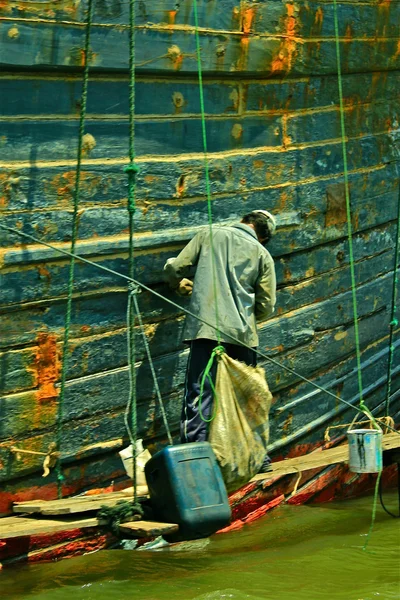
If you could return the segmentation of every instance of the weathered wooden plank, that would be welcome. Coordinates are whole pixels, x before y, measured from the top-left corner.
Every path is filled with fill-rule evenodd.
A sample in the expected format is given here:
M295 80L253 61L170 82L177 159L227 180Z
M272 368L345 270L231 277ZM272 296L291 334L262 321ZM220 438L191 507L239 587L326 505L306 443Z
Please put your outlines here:
M245 110L250 112L281 111L286 114L296 110L314 110L324 106L332 106L332 102L338 99L338 83L337 76L327 76L321 77L313 76L301 79L275 80L243 82L242 89ZM357 104L396 98L400 75L398 71L388 72L345 74L342 79L344 102L346 108Z
M63 472L65 479L63 486L63 496L69 496L79 494L93 488L109 488L109 491L129 485L118 451L99 452L88 460L77 460L71 464L64 465ZM21 478L2 481L0 495L0 516L12 513L13 502L32 500L56 500L58 496L57 482L52 471L47 478L43 478L40 468L40 462L35 462L31 460L30 464L32 473L24 474ZM18 442L29 448L32 444L30 439ZM2 458L2 465L6 464L8 457L5 453ZM26 469L29 464L24 464Z
M11 155L16 160L24 161L31 160L33 152L36 160L75 159L77 154L78 120L70 121L6 121L2 123L3 142L0 148L0 160L5 160ZM250 116L244 119L238 117L208 118L206 126L207 132L207 143L210 153L241 148L272 147L282 145L280 116ZM192 153L199 153L203 151L201 118L180 118L137 121L135 128L135 144L139 155L158 155ZM127 156L128 152L129 127L127 119L106 120L101 118L87 120L86 131L87 139L85 155L94 158L108 159L118 156Z
M25 266L14 265L3 269L2 284L0 291L0 303L5 305L36 301L64 295L66 291L68 261L64 259L47 261L43 257L42 261ZM136 251L136 277L145 284L161 283L163 268L166 260L177 252L182 247L182 243L177 247L157 248L153 251ZM124 281L116 275L99 269L86 263L76 262L74 291L87 293L123 285ZM308 222L306 226L297 230L297 244L304 249L327 241L331 238L344 237L346 231L346 222L341 222L339 231L336 227L330 230L325 228L325 218L317 215L313 220ZM397 194L392 194L385 198L387 208L385 213L374 210L373 206L366 212L362 206L358 212L358 229L367 229L381 224L389 218L394 219L396 214ZM127 253L119 251L106 257L88 256L93 262L123 274L127 275ZM293 230L286 232L286 252L290 251L289 243L293 244ZM120 240L126 246L127 241L125 237ZM179 231L180 238L184 237L184 231ZM82 246L78 245L77 251L81 252ZM24 272L24 280L21 279L21 272ZM189 238L194 234L193 229ZM282 238L279 244L283 244ZM275 253L271 245L271 251Z
M237 0L198 0L198 20L201 27L216 30L227 30L240 32L245 35L285 32L297 37L334 37L333 4L329 2L300 3L292 7L275 0L271 0L267 3L262 0L248 0L238 5ZM389 3L383 2L349 2L338 4L339 22L339 35L351 39L361 35L393 36L397 34L396 24L399 19L399 5L395 0ZM60 2L44 0L34 2L21 2L21 0L11 0L0 8L0 15L9 18L31 18L69 22L85 22L87 13L87 0L78 3L72 0ZM188 0L182 0L178 4L173 0L142 0L136 7L136 24L140 26L157 24L171 27L171 36L174 26L185 25L193 26L195 22L193 3ZM106 24L129 24L128 3L118 0L112 3L97 3L94 8L94 22Z
M0 15L6 17L33 17L48 20L79 22L84 22L87 17L88 1L84 0L78 2L74 0L64 0L60 3L56 0L38 0L34 2L15 0L9 0L5 5L0 7ZM193 6L189 0L182 0L178 3L174 0L142 0L135 4L135 19L137 25L156 23L167 25L181 25L194 23ZM198 0L198 13L202 26L223 29L238 29L240 24L236 0ZM93 8L95 22L107 24L129 24L129 4L123 0L113 0L113 2L97 2Z
M346 379L340 378L339 382L330 390L354 405L354 410L336 402L321 392L319 399L311 397L300 406L301 402L288 403L284 407L285 397L283 393L276 399L275 410L270 414L274 424L273 432L271 431L270 447L271 451L284 447L288 449L296 442L306 438L308 443L324 439L327 428L333 425L350 424L356 415L357 408L359 404L359 390L356 383L357 379L357 374L354 368ZM369 408L374 409L376 416L383 416L386 393L387 356L382 356L375 363L366 367L362 370L363 390L363 398ZM393 391L397 390L400 383L400 371L397 367L393 372ZM346 426L337 430L332 429L330 433L332 438L338 437L346 433ZM397 409L399 401L393 402L391 408L392 415ZM333 381L333 374L329 373L330 381ZM282 442L282 437L286 438L284 445ZM358 420L364 420L364 416L362 415Z
M334 2L301 2L295 5L272 2L259 2L254 5L247 3L247 10L253 12L248 16L248 20L253 16L250 27L250 31L262 34L267 31L272 32L272 25L279 23L279 27L293 37L308 38L331 38L335 36L334 17ZM384 38L396 36L396 24L400 19L400 7L398 2L388 4L382 1L374 3L344 2L339 3L337 8L338 18L339 36L347 39L350 44L354 38L365 36L375 36Z
M108 494L101 494L101 497L94 496L84 497L78 497L67 499L51 501L33 501L17 503L13 506L13 513L37 514L41 514L45 516L75 514L100 510L103 506L112 507L122 500L127 500L127 495L120 492L115 492ZM147 486L138 486L137 493L138 497L146 497L148 493Z
M14 118L30 116L42 118L60 115L75 117L79 116L79 107L81 96L82 78L66 73L64 77L48 74L41 77L30 75L21 76L3 75L0 80L3 92L0 99L0 116ZM140 78L136 81L135 92L135 112L136 118L146 115L175 116L200 114L199 88L198 81L181 79L171 81L167 78L153 78L146 79ZM87 101L87 117L103 115L105 119L118 116L126 118L129 113L129 85L128 76L112 76L90 79ZM207 115L229 115L238 113L240 82L227 80L223 81L204 81L204 99ZM28 95L29 103L25 101Z
M270 251L277 260L289 254L293 248L293 238L295 233L298 252L309 249L324 243L335 243L346 235L346 221L344 189L343 184L337 184L331 197L331 186L326 186L325 193L317 199L319 204L313 204L313 198L309 197L308 206L304 204L304 212L294 211L278 214L279 232L269 246ZM15 229L20 229L27 234L54 245L62 251L38 244L24 245L25 239L11 232L5 243L19 240L19 246L5 249L3 253L4 277L18 266L30 271L46 261L50 275L57 262L61 269L68 258L63 252L68 252L71 245L67 243L66 227L71 223L71 213L59 210L47 211L24 211L24 213L6 213L3 218L3 223ZM206 214L201 210L202 201L178 208L155 206L151 212L155 219L157 228L152 232L147 231L135 238L135 251L144 263L154 256L166 253L174 254L201 230L208 227ZM79 232L80 240L77 244L77 254L91 260L104 262L109 254L114 257L125 255L128 249L127 223L128 215L126 208L82 209ZM394 190L370 197L368 193L361 199L352 201L352 221L354 232L366 232L373 227L379 227L395 219L398 192ZM231 214L229 220L216 217L215 225L221 224L230 225L240 221L243 215L252 208L266 206L261 192L248 195L246 199L240 196L230 199L223 197L214 200L214 214L222 216ZM138 217L138 229L141 223L148 230L147 214L145 210ZM200 225L184 227L183 223L192 216ZM152 283L162 282L162 273L153 273ZM114 285L125 285L123 280L115 274ZM168 225L178 225L178 217L182 218L182 228L168 228ZM101 269L96 268L98 278L105 276L109 278ZM271 197L271 204L277 205L281 195L276 194L276 203ZM383 203L386 208L385 213L378 209ZM150 278L146 275L142 282L149 282ZM318 191L310 185L309 192ZM395 186L388 182L388 189ZM364 210L368 202L369 211ZM246 204L250 199L251 205Z
M211 194L246 194L257 189L268 192L273 198L278 192L287 199L291 197L289 187L311 183L324 185L324 180L343 173L342 149L340 139L332 142L309 147L291 148L285 151L261 148L253 152L217 154L209 156ZM72 163L65 166L47 163L41 168L41 163L5 163L1 172L0 183L2 187L1 208L24 209L45 208L49 204L65 208L71 205L76 166L74 157ZM160 159L153 157L137 158L141 171L138 177L137 193L138 201L173 200L179 205L186 198L205 198L204 155L165 156ZM396 172L390 161L396 158L395 138L384 134L348 140L348 154L350 178L365 177L382 175L382 180L396 180ZM84 207L95 198L97 205L121 203L127 194L127 179L123 171L127 157L121 157L115 162L107 162L106 168L101 160L83 163L82 188L82 206ZM353 193L357 193L358 185L354 185ZM280 186L286 188L274 191Z
M296 252L343 238L346 234L346 217L344 187L339 178L338 183L309 184L306 189L270 192L267 207L277 214L278 234L269 245L271 253L277 258L293 252L293 233L296 229ZM167 251L168 246L180 248L204 227L208 227L207 216L204 212L204 201L200 200L186 204L174 203L148 203L147 210L138 208L135 229L137 233L144 229L134 240L135 252L157 253ZM77 253L84 257L124 254L128 249L128 212L125 206L81 209ZM354 232L362 231L385 224L396 218L397 180L386 181L385 191L381 192L384 180L380 174L379 181L363 194L354 185L351 177L352 217ZM6 211L3 217L4 224L49 243L56 243L56 247L68 252L69 244L58 244L67 240L67 228L71 223L71 212L63 210L42 211L38 209L24 212ZM24 238L11 232L4 235L3 244L18 243L19 248L6 248L3 252L2 263L11 270L15 266L69 260L63 253L35 243L27 246ZM242 195L216 197L213 202L214 224L232 224L239 221L248 211L265 205L265 194L259 191ZM361 186L366 178L358 177L356 182ZM383 202L386 207L385 213L378 209ZM287 202L293 210L285 210ZM150 223L154 223L153 231L149 231ZM369 211L364 210L368 203ZM183 227L178 228L179 221Z
M288 147L292 144L321 142L341 138L339 107L334 108L309 114L278 116L266 113L261 116L255 115L207 117L206 126L208 151L216 152L265 147ZM2 123L3 142L0 148L0 160L5 160L11 155L18 161L31 160L33 152L36 161L75 159L77 154L78 118L72 120L29 120L7 120ZM135 128L135 144L139 155L158 155L192 153L201 153L203 149L201 120L198 116L182 117L141 120L137 120ZM118 116L108 119L97 116L86 121L85 157L106 159L128 155L128 126L127 117L122 119ZM346 134L352 136L391 133L397 129L399 112L397 100L390 102L387 98L383 103L361 104L346 109Z
M400 116L400 111L397 100L387 99L381 103L375 103L350 107L345 112L345 118L346 134L350 136L386 131L390 132L397 129ZM334 139L340 136L341 127L340 122L340 109L336 107L331 110L298 115L288 115L286 123L285 136L286 144L290 143L313 142ZM246 125L244 122L244 130Z
M63 426L61 451L63 459L66 463L78 462L76 468L81 469L82 461L108 452L99 447L113 438L123 435L126 430L124 422L124 409L112 409L101 415L97 414L84 420L70 421ZM14 439L18 439L18 446L22 448L46 453L50 443L54 442L55 437L54 428L56 420L49 424L44 433L35 433L28 429L28 437L24 436L22 440L17 438L20 434L19 418L27 417L16 411L14 421L10 426L13 442L9 438L0 443L0 460L3 467L0 473L0 481L5 482L17 477L42 470L43 457L34 455L22 454L20 460L16 459L14 454L10 451L10 447L16 445ZM153 440L157 436L164 435L163 427L160 419L158 407L142 403L138 408L139 437ZM181 402L174 399L165 398L166 408L171 429L174 433L177 429L181 407ZM119 477L126 476L121 460L119 459L120 468L116 469L116 463L112 463L112 469ZM53 469L47 479L41 479L42 484L56 484L56 476ZM87 489L90 485L90 479L85 479L82 469L79 479ZM99 478L97 472L97 480L108 479L109 473L107 468L107 476ZM127 391L120 388L118 392L120 396ZM65 486L68 490L68 481Z
M100 523L96 517L84 519L71 519L66 518L62 519L47 520L42 520L26 517L7 517L0 520L0 539L6 540L16 537L49 534L61 531L66 531L76 529L80 529L93 527L97 527Z
M337 76L311 76L300 79L263 80L223 79L206 78L203 84L206 115L228 115L240 112L267 112L289 114L298 110L317 110L324 107L332 107L332 101L339 98ZM59 116L78 117L82 77L68 73L62 75L47 73L42 75L28 74L20 75L6 74L0 75L0 84L3 92L0 98L0 115L4 118L38 117L42 119ZM148 115L171 116L196 115L200 114L199 89L197 79L158 77L137 76L135 92L135 113L137 120ZM346 109L354 108L357 104L386 102L397 99L400 75L399 71L371 73L344 74L342 84ZM128 75L117 75L111 76L93 75L89 83L87 103L87 117L102 115L107 118L129 115Z
M258 474L253 477L252 481L266 480L287 474L296 473L315 468L327 466L344 462L348 462L349 450L348 442L334 448L323 450L318 449L315 451L305 455L287 459L283 461L279 461L272 463L272 472L269 474ZM400 434L396 433L391 433L383 436L382 441L382 447L384 451L400 447Z
M36 386L36 379L34 373L29 368L34 358L34 351L23 350L21 351L16 351L0 352L0 394L3 394L23 389L28 389Z
M296 37L292 5L289 5L287 16L282 20L277 32L261 35L243 35L229 31L200 30L202 54L202 64L204 72L264 72L271 76L321 74L332 74L336 69L336 53L335 40L331 38L324 39L320 37L305 39ZM16 21L3 19L0 28L0 64L9 67L24 66L47 67L81 67L84 42L84 25L42 22L33 20ZM136 62L138 70L195 73L197 69L196 44L193 27L154 26L138 27L136 38ZM363 38L342 37L340 41L343 72L375 71L395 69L400 63L396 37L380 37L378 45L374 36ZM128 29L120 26L110 27L93 25L91 37L91 68L96 69L127 69L129 64L128 41Z
M179 525L175 524L144 521L136 521L132 522L122 523L119 527L120 532L125 535L136 538L164 535L175 533L179 530Z

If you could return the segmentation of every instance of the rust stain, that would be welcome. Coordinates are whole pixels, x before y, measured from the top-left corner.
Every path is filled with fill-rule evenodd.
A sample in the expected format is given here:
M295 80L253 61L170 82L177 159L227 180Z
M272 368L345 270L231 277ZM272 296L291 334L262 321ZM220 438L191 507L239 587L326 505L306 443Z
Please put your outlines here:
M323 20L323 11L322 7L320 7L316 10L315 19L315 25L319 28L319 32L321 31Z
M174 92L172 96L172 100L175 107L175 114L180 114L182 111L183 106L184 108L185 102L184 97L182 93L180 92Z
M7 34L10 39L18 39L20 34L18 28L14 26L9 29Z
M342 54L343 69L347 70L348 68L349 55L351 47L351 43L353 40L353 33L352 28L350 24L348 24L345 31L343 47ZM375 40L374 43L375 45Z
M315 268L313 267L309 267L306 271L305 276L306 278L310 278L314 276L315 274Z
M288 124L288 116L283 114L282 119L282 144L285 149L289 146L291 145L292 141L291 137L289 136L287 132Z
M76 15L79 7L80 2L76 0L50 0L46 1L24 0L0 0L0 10L4 10L7 12L11 13L14 8L21 12L29 12L29 14L34 14L39 17L41 16L51 18L56 15L56 11L61 12L61 11L72 15Z
M174 45L168 48L168 58L172 61L174 69L179 71L182 66L184 56L183 55L180 49L177 45Z
M0 175L0 194L4 194L0 196L0 209L2 208L6 208L8 204L10 201L10 188L8 183L9 179L9 175L7 173L1 174Z
M287 435L291 428L291 427L293 420L293 414L289 414L284 423L282 427L282 430L285 435Z
M244 8L241 12L241 29L244 34L247 35L251 32L252 26L254 20L255 14L255 8L253 7L244 7Z
M231 132L232 136L237 140L240 140L242 136L243 132L243 128L241 124L237 123L233 125Z
M340 183L338 184L332 184L328 186L326 190L327 204L327 209L325 219L325 226L327 227L341 225L347 222L346 199L344 184Z
M285 191L283 191L280 195L280 209L283 210L285 209L287 201L289 197L287 192Z
M36 352L34 363L34 369L36 374L38 390L37 395L38 402L46 402L56 399L58 395L58 391L55 385L58 380L60 369L60 364L57 347L56 338L55 334L39 333L37 340L38 344L38 348Z
M285 348L283 344L281 344L275 347L271 348L271 352L272 351L279 353L283 352Z
M254 160L253 163L254 168L263 168L264 166L264 161L260 160Z
M295 13L295 5L290 3L286 3L287 16L284 21L284 38L281 43L277 54L271 64L271 69L272 73L287 73L291 71L297 52L297 44L295 38L297 25Z
M247 6L242 7L238 12L240 27L240 29L243 34L241 38L241 53L238 62L237 66L239 70L245 70L247 65L249 49L249 44L250 40L249 35L251 32L254 19L256 12L256 8Z
M228 110L231 110L231 108L234 110L238 110L240 97L239 93L237 89L233 89L229 96L229 99L232 100L233 105L231 106L233 107L228 107Z
M50 194L55 190L59 198L69 202L74 193L75 185L75 179L76 175L75 171L67 171L56 175L45 184L46 192ZM98 175L93 175L93 173L81 171L81 187L82 193L93 195L98 193L100 186L103 191L105 191L109 188L108 181L103 179Z
M83 135L82 140L82 156L86 157L87 156L89 155L92 150L96 147L96 141L93 135L88 133L87 133Z
M181 175L178 180L176 188L176 193L178 198L180 198L183 194L185 190L185 176L183 175Z
M90 49L86 58L85 50L79 47L72 47L69 53L68 65L74 65L84 67L86 63L93 65L95 63L98 53L96 53L91 50Z
M52 279L51 278L51 275L48 269L43 265L38 265L37 269L40 276L40 277L44 277L48 280Z
M176 20L177 10L171 10L167 12L168 24L170 25L174 25Z

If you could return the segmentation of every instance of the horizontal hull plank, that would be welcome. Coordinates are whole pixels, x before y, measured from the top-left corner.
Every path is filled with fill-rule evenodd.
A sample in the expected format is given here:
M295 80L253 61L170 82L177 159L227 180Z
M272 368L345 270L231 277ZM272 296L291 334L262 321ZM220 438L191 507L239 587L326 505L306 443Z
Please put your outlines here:
M340 110L337 106L324 110L300 114L293 113L278 115L269 112L262 114L255 113L232 116L220 115L207 117L206 126L208 151L212 153L253 150L264 147L282 152L303 144L329 143L341 138ZM11 155L14 161L30 161L71 160L76 159L79 128L79 119L52 118L47 120L37 119L10 119L1 123L3 139L0 149L0 161L6 161ZM138 156L148 156L177 155L203 152L202 123L200 116L183 116L179 117L151 118L137 121L135 127L135 148ZM128 155L129 129L128 116L122 118L118 116L108 119L98 115L86 121L86 131L83 146L84 157L107 160ZM379 102L356 105L345 110L346 135L352 138L388 134L397 129L400 116L397 99L386 99Z
M319 36L331 38L335 35L333 3L323 2L303 3L293 6L272 0L267 3L262 0L254 0L238 5L237 0L199 0L197 7L199 26L203 29L219 30L223 32L232 31L244 37L255 34L278 33L306 38ZM400 21L400 10L398 2L383 3L349 1L338 6L339 26L339 35L350 39L354 37L378 35L384 37L397 35L396 23ZM87 17L88 0L77 3L72 0L65 0L61 3L49 0L42 0L34 3L17 0L9 0L0 10L0 16L10 19L21 17L25 19L33 18L45 21L57 21L85 24ZM135 23L138 28L157 25L169 28L172 38L175 27L185 27L191 32L196 23L193 3L188 0L183 0L178 3L173 0L143 0L135 6ZM94 5L93 14L93 22L106 26L130 24L129 4L122 0L115 0L112 4L102 3Z
M324 38L320 33L318 23L316 32L297 32L293 5L287 4L287 15L278 19L277 30L253 34L236 31L200 28L203 72L220 73L242 72L251 74L262 72L271 76L321 74L333 74L336 70L336 52L334 35ZM0 64L4 67L81 68L85 29L84 24L71 24L32 19L12 19L1 17L0 40ZM190 26L155 25L137 26L136 37L136 63L138 71L196 73L197 67L195 29ZM392 70L398 67L400 59L397 49L397 33L386 32L383 24L381 32L375 28L369 37L365 37L365 22L359 18L361 32L353 31L350 24L340 39L343 72ZM128 27L93 24L91 35L91 69L124 70L129 68ZM398 3L394 3L393 13L396 20L398 10Z
M337 75L323 76L312 75L296 79L256 79L248 80L231 74L226 79L207 76L203 83L205 113L207 117L242 117L251 114L281 114L292 117L299 111L310 111L333 110L339 103ZM82 75L66 73L22 73L16 74L0 74L0 85L3 92L0 97L0 113L2 121L11 120L39 119L43 121L59 118L78 119L82 87ZM198 117L201 113L197 78L162 75L154 76L137 74L135 88L135 122L151 118L179 118ZM400 83L400 71L384 71L371 73L344 74L342 80L346 119L354 112L362 111L364 104L379 104L396 100ZM88 86L87 107L87 117L89 121L96 118L110 119L129 118L129 74L102 75L97 73L91 75ZM27 95L31 101L26 102Z

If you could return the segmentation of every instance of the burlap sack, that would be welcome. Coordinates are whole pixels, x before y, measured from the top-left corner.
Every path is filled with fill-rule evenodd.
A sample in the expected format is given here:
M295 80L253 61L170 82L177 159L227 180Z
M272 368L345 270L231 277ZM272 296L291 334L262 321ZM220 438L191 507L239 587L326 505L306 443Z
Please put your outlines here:
M218 460L228 492L233 491L251 479L259 470L266 454L269 437L269 413L272 397L262 368L254 368L231 358L224 352L218 359L218 363L214 402L217 402L216 415L210 425L209 439Z

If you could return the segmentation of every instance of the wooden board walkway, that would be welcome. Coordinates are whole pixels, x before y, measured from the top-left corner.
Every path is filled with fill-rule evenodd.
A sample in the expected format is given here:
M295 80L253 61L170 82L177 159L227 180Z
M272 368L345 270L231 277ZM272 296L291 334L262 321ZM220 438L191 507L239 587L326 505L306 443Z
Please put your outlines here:
M265 474L259 474L252 478L252 482L265 479L269 479L288 474L298 473L316 468L327 466L335 464L348 462L348 453L349 455L348 442L337 447L326 450L318 449L308 454L301 456L280 461L272 464L272 470ZM400 447L400 434L396 433L383 435L383 451L393 450Z
M132 537L136 538L147 537L171 534L177 532L179 528L178 524L143 521L136 521L134 522L123 523L119 526L119 530L127 537Z
M119 501L124 500L131 499L133 495L132 487L122 491L84 496L79 496L58 500L49 501L41 500L36 500L14 503L13 510L14 513L32 514L41 514L45 516L75 514L99 510L103 506L111 507L116 505ZM138 486L137 494L139 498L146 498L148 494L147 486Z
M68 517L53 519L26 517L18 516L20 517L7 517L0 520L0 540L5 540L18 537L52 534L65 531L71 531L77 529L84 529L102 526L101 521L95 517L89 518L74 518ZM179 528L178 524L144 521L135 521L125 523L120 525L120 529L124 536L137 538L164 535L177 532Z
M132 498L132 488L123 491L87 496L80 496L66 499L50 501L32 501L16 503L13 512L25 514L20 516L0 518L0 540L18 537L40 535L93 527L101 527L102 523L94 516L87 518L78 517L78 514L98 510L103 506L113 506L120 500ZM251 481L271 481L281 476L348 462L348 443L326 450L316 450L309 454L273 463L271 471L265 474L258 474ZM127 523L121 524L120 529L124 535L135 538L148 537L176 532L178 528L177 524L142 521L134 521ZM400 434L393 433L383 436L383 448L384 452L400 448ZM147 492L147 488L143 488L140 492L144 497Z
M28 536L51 534L66 531L71 531L75 529L81 529L99 526L99 521L96 517L90 518L72 518L68 517L55 519L39 519L31 517L20 517L7 517L0 519L0 540L6 540L12 538Z

